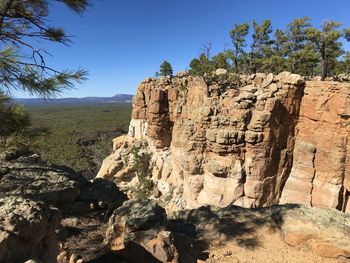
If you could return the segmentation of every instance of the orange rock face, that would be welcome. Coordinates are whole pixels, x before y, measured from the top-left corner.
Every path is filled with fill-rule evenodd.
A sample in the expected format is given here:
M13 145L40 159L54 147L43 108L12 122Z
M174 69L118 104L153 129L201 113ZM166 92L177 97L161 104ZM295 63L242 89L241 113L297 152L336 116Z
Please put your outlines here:
M266 206L279 203L301 203L309 206L332 207L342 211L349 211L350 169L350 83L306 81L299 75L283 72L276 76L261 74L242 77L239 82L230 76L226 79L221 76L214 81L205 81L202 77L178 76L173 78L147 79L141 83L133 101L132 119L128 136L142 142L144 153L149 156L150 176L163 196L169 196L175 206L192 208L208 204L223 207L232 204L248 207ZM125 148L116 149L109 159L121 163L126 167L131 167L132 158L127 158L121 153L126 151ZM99 177L116 177L110 172L106 176L100 171ZM118 174L117 169L110 169L113 173Z
M297 202L308 206L325 207L331 207L343 211L349 211L350 169L350 84L331 82L312 81L306 83L303 97L300 108L300 112L296 129L296 140L293 155L293 161L292 170L288 178L282 194L281 202Z

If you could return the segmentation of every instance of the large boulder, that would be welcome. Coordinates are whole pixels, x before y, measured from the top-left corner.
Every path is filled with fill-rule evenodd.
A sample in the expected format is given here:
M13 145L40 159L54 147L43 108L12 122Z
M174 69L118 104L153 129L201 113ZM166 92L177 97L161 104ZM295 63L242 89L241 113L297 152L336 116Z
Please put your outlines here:
M72 203L76 200L80 193L79 182L71 179L71 171L64 170L61 168L46 165L40 162L29 162L30 155L28 158L22 157L11 162L0 162L0 196L20 196L42 201L55 205L62 205Z
M166 226L167 220L165 210L152 201L148 200L130 200L125 202L122 206L116 209L110 217L109 220L104 242L109 246L111 250L119 254L131 262L178 262L178 253L174 243L172 232L167 231Z
M0 197L0 262L11 262L15 263L24 262L31 259L43 262L52 263L56 262L58 250L57 235L55 231L59 225L59 211L42 203L22 198L18 196Z

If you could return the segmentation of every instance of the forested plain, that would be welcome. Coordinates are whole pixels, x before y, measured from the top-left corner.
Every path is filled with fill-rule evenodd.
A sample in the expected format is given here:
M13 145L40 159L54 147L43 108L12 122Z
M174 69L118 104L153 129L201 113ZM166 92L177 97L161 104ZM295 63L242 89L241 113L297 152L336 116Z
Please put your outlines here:
M33 140L32 144L36 151L40 153L43 159L49 163L68 166L83 174L86 178L93 178L96 174L104 157L108 156L112 148L112 139L128 131L128 126L130 121L131 107L131 103L114 103L112 104L56 105L45 104L47 105L30 106L29 110L31 114L31 130L36 130L39 135L31 140Z

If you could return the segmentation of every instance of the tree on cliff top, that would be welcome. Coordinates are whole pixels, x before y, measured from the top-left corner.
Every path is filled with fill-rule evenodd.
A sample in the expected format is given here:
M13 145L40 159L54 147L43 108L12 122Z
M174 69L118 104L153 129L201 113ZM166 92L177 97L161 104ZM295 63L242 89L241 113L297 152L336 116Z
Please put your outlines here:
M271 53L271 46L274 41L270 38L270 34L273 32L272 25L270 20L264 20L260 25L253 19L253 27L254 31L253 31L251 48L249 62L249 68L252 73L256 73L261 67L263 62Z
M54 27L48 24L47 19L49 12L49 4L54 1L63 3L72 10L78 13L82 13L88 7L88 0L54 0L50 1L46 0L2 0L0 3L0 90L4 93L8 93L15 89L19 89L45 97L51 96L59 92L65 88L71 88L74 82L80 82L86 78L87 72L81 69L75 70L68 70L59 71L45 64L45 59L46 51L36 46L38 40L43 40L68 45L70 41L63 29L59 27Z
M340 37L344 34L339 29L341 24L337 22L331 20L322 22L321 30L314 28L307 28L307 35L310 41L314 44L316 49L319 53L321 60L321 80L324 80L332 71L335 67L336 62L338 57L342 55L344 51L342 49L342 44L340 41Z
M232 57L234 64L235 72L238 73L240 72L240 68L239 68L241 60L245 53L244 49L246 46L246 37L249 31L249 27L248 23L243 23L245 24L235 24L234 28L230 31L230 35L234 48L232 52L233 56Z
M173 70L171 65L168 61L164 61L160 66L160 73L159 71L160 76L172 76L173 74Z

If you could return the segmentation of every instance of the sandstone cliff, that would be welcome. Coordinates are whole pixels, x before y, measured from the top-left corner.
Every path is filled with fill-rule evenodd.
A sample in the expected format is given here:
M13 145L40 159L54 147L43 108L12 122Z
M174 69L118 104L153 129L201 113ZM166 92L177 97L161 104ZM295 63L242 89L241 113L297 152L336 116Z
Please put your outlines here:
M337 82L306 81L299 75L283 72L276 76L260 74L237 78L231 75L222 74L209 81L199 77L180 75L173 78L147 79L141 83L133 100L133 108L129 134L115 139L112 154L106 158L97 176L114 180L122 190L128 191L131 196L140 183L135 159L141 160L145 170L156 186L157 191L153 191L154 197L164 201L170 209L183 208L193 208L206 204L223 207L233 204L245 207L258 207L281 203L299 203L307 206L328 207L349 212L350 170L350 84ZM138 159L132 152L136 147Z

